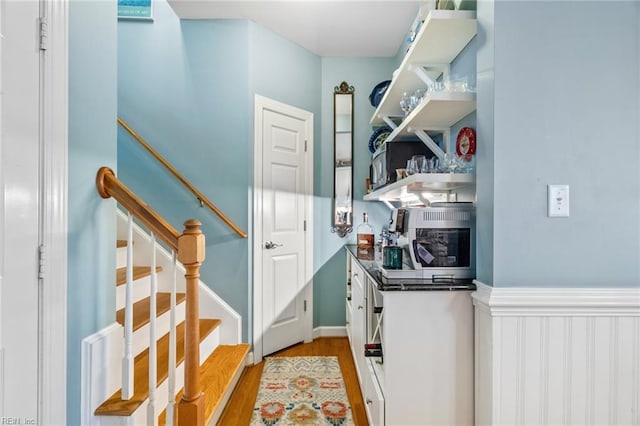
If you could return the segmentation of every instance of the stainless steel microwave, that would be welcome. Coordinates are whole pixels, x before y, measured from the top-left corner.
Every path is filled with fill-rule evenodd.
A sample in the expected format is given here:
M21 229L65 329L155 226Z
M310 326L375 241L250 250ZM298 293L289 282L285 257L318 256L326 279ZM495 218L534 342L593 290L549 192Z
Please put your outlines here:
M414 141L402 141L386 142L373 154L370 172L370 177L373 189L377 189L391 183L396 182L397 178L396 169L402 169L406 168L407 160L414 155L425 155L426 159L435 156L422 141L416 140Z

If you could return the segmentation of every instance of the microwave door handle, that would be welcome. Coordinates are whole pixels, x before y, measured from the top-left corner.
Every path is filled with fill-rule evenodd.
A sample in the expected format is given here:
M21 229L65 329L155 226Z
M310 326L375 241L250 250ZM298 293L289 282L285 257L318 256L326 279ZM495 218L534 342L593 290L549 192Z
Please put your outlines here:
M432 281L434 284L439 283L444 283L449 284L454 283L454 275L452 274L436 274L432 275Z

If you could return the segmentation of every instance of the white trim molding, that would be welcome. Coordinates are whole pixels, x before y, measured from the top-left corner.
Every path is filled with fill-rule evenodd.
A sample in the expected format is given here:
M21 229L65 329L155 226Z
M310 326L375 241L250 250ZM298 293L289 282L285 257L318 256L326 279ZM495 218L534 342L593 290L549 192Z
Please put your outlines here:
M66 424L67 394L67 238L68 112L68 0L56 1L47 0L42 3L41 13L48 21L47 49L41 51L41 114L42 136L41 147L43 159L42 164L42 249L46 251L46 264L40 290L41 306L39 316L39 343L41 348L39 358L39 395L38 418L40 424Z
M313 339L324 337L347 337L347 328L344 326L324 326L320 327L313 328Z
M561 424L626 425L640 425L640 288L513 288L491 287L476 281L477 290L473 295L475 310L475 425L519 425L526 424L549 425Z

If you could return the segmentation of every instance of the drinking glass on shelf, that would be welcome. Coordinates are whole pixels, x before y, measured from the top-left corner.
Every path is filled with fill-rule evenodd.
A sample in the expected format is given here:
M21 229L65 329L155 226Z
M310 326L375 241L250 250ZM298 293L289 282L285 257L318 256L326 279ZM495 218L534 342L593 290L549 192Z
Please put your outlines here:
M429 91L432 92L440 92L444 90L444 83L441 81L436 81L429 85Z
M427 171L427 167L426 163L427 163L425 155L415 155L411 158L415 163L415 167L416 173L426 173Z
M428 173L436 173L440 170L438 170L439 165L439 161L437 157L433 157L428 160L427 161L427 167Z
M445 153L443 162L443 166L446 172L453 173L459 172L461 167L460 160L456 153Z
M407 175L412 175L416 173L417 173L417 167L415 159L413 157L407 160L407 162L406 171Z
M423 90L419 89L417 89L410 97L410 102L411 110L415 109L418 105L419 106L422 100L424 95Z

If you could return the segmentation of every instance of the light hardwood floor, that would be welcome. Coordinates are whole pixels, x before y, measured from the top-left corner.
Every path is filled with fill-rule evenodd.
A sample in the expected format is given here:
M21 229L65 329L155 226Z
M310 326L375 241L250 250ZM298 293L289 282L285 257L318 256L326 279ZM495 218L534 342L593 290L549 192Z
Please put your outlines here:
M271 355L272 356L337 356L339 361L353 415L355 426L362 426L367 425L366 415L355 368L347 337L326 338L319 338L310 343L304 344L298 344ZM249 424L252 414L258 390L264 362L262 362L245 369L218 423L221 426L241 426Z

